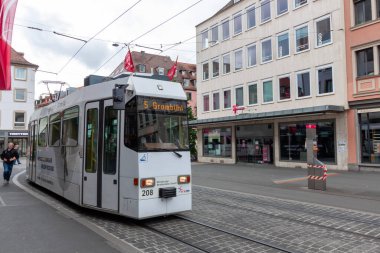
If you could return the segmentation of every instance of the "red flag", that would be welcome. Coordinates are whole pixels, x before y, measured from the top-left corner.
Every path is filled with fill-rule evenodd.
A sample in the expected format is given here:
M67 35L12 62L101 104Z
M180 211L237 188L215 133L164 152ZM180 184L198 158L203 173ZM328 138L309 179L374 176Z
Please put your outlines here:
M128 52L125 58L124 63L124 69L130 72L134 72L135 71L134 67L133 58L132 60L132 55L129 49L128 48Z
M177 58L175 64L172 66L168 72L167 77L168 75L169 80L172 80L173 79L177 69L177 65L178 57Z
M12 33L15 14L18 0L0 0L0 50L0 90L11 90L11 73L10 69L11 53L11 47Z

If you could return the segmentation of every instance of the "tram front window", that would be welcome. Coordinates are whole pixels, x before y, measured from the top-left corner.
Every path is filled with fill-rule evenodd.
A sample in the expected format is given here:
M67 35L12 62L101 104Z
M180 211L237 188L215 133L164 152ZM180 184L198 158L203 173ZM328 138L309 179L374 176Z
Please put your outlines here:
M143 97L139 97L128 103L126 107L125 141L127 146L137 151L166 151L189 150L188 139L187 112L186 107L186 101L174 100L157 98Z

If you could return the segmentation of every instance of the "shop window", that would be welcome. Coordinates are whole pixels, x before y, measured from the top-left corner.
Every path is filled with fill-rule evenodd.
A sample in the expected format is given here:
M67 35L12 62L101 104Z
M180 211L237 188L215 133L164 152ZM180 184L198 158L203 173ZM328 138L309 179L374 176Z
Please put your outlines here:
M271 0L265 0L261 1L261 23L263 23L271 19L271 5L270 7Z
M273 102L273 82L271 81L264 81L263 84L263 102L266 103Z
M26 119L25 114L25 112L15 112L14 115L14 127L17 128L25 128L25 117Z
M354 0L354 9L355 21L355 25L359 25L369 21L372 20L372 11L371 0Z
M209 64L207 61L205 64L204 62L202 66L203 76L203 80L208 80L209 78Z
M281 34L277 36L277 44L278 48L277 49L277 57L280 58L284 57L289 55L290 51L289 46L289 33L287 32L282 34Z
M374 75L374 56L373 47L365 49L362 50L356 51L357 74L358 77L365 76Z
M226 54L228 55L224 55L223 58L223 74L227 74L230 73L231 69L230 54Z
M210 110L209 105L210 107L209 102L209 95L204 95L203 98L203 110L204 112L208 112Z
M62 136L62 145L65 146L77 146L78 142L78 137L79 117L79 107L74 107L64 111L63 115Z
M14 70L14 79L19 80L26 81L27 79L27 70L28 69L24 68L15 67Z
M235 54L235 71L241 70L243 67L243 51L241 50L237 50L239 51L235 51L234 56Z
M324 94L331 93L334 91L333 82L333 78L332 67L324 67L326 68L321 68L317 70L318 84L318 94Z
M300 98L304 97L308 97L311 95L310 90L310 73L308 72L304 72L300 73L297 73L297 97Z
M232 147L231 143L232 137L232 128L207 128L202 130L203 136L203 156L208 157L226 157L230 158L232 155L232 151L231 153Z
M49 146L59 146L60 144L60 140L61 124L61 120L60 113L55 113L57 114L52 114L49 119Z
M307 4L307 0L294 0L294 7L297 8L306 4Z
M204 49L208 48L209 41L208 36L208 30L204 31L201 34L202 45L202 49Z
M256 11L255 6L251 6L253 7L248 8L246 12L247 12L247 29L248 29L252 28L256 26Z
M220 109L220 105L219 92L217 93L213 93L213 110L218 110Z
M263 40L261 44L262 46L262 63L264 63L272 60L272 42L270 37L269 39Z
M325 17L316 21L316 41L317 46L322 46L328 44L332 42L331 25L331 20L330 15L329 17Z
M250 45L252 46L248 46L247 48L248 64L247 62L248 66L248 67L255 66L257 64L256 55L256 45Z
M217 59L213 59L212 62L212 77L218 77L219 75L219 58L215 58Z
M295 33L296 39L296 53L301 52L309 49L309 39L308 30L308 26L306 25L295 30L296 34Z
M280 124L280 159L284 161L300 161L307 162L307 151L305 147L306 143L306 123L302 122L297 123L288 123ZM317 158L321 161L325 163L336 163L335 144L335 122L331 121L327 121L325 122L316 122L317 143L318 149Z
M231 90L226 90L223 92L224 100L224 109L228 109L231 108Z
M237 35L241 33L242 31L242 17L241 13L234 15L233 19L234 29L234 35Z
M23 102L27 101L27 90L25 89L14 89L14 100L18 102Z
M211 28L211 45L213 45L217 43L218 43L219 39L219 27L220 26L216 25L215 26Z
M230 35L230 22L231 21L227 20L223 22L222 25L222 32L223 40L225 40L229 39Z
M244 96L243 87L239 87L235 89L235 95L236 103L234 103L238 106L243 106L244 104Z
M284 100L289 99L291 98L290 83L290 77L288 76L286 77L279 78L279 90L280 100Z
M280 15L286 13L288 10L288 0L277 0L277 15Z
M255 84L249 84L248 88L249 92L249 104L252 105L257 104L258 102L257 86L256 82Z
M363 113L359 114L360 133L361 149L361 162L364 163L376 164L380 164L380 112L373 112L369 113Z

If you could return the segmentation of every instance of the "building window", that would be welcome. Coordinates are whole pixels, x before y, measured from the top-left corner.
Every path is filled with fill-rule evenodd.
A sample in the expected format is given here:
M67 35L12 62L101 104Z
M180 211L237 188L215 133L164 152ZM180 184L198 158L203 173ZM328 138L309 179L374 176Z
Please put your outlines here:
M165 75L165 69L160 67L158 67L158 74L161 75Z
M208 42L209 44L208 35L208 30L204 31L201 34L202 45L202 49L204 49L208 48Z
M220 103L219 92L217 93L213 93L213 110L219 110L220 108Z
M190 79L183 79L184 87L189 87L190 85Z
M212 77L218 77L219 75L219 58L215 58L217 59L213 59L212 62Z
M230 35L230 24L229 20L227 20L223 22L222 25L223 40L225 40L229 39Z
M203 136L203 156L208 157L231 157L232 153L232 147L231 143L232 137L232 128L207 128L202 130Z
M24 68L15 67L14 70L14 74L15 74L14 78L17 80L23 80L23 81L27 80L27 70L28 69Z
M256 45L252 45L247 47L247 53L248 59L247 58L248 62L247 60L248 67L255 66L257 64L256 51Z
M298 122L296 123L288 123L280 124L280 159L284 161L307 161L307 151L305 146L306 142L306 122ZM328 121L324 122L316 122L317 143L318 149L317 158L321 161L325 163L335 163L335 123L332 121Z
M204 112L208 112L210 110L209 105L209 95L204 95L203 98L203 110Z
M14 115L14 127L17 128L25 128L25 112L15 112Z
M235 89L235 97L236 103L234 103L238 106L243 106L244 104L244 96L243 87L239 87Z
M300 73L297 73L296 78L297 76L297 97L300 98L304 97L308 97L311 95L310 88L310 73L308 72L304 72Z
M279 92L280 100L286 100L291 98L290 82L290 78L288 75L287 77L283 77L279 78Z
M331 27L331 20L330 15L329 17L325 17L316 21L316 38L317 46L320 46L331 43L332 42Z
M234 56L235 54L235 71L241 70L243 67L243 51L241 50L237 50L239 51L235 51Z
M288 10L288 0L277 0L277 15L280 15L286 13Z
M208 80L209 78L209 63L207 62L202 64L203 68L202 66L203 76L203 80Z
M186 94L187 96L187 100L190 101L192 100L192 93L191 92L187 92Z
M27 90L25 89L14 89L14 101L20 102L24 102L27 101Z
M211 45L213 45L217 43L218 43L219 39L219 33L218 31L219 27L220 26L216 25L212 28L211 29Z
M317 70L318 84L318 94L324 94L331 93L334 91L333 84L333 78L332 67L325 67Z
M230 73L231 69L230 56L230 54L226 54L228 55L224 55L223 58L223 74L227 74Z
M258 103L257 85L256 83L254 84L250 84L248 85L249 95L249 105L253 105Z
M142 73L145 73L146 71L146 66L142 64L139 64L138 67L138 71Z
M248 29L252 28L256 26L256 21L255 6L251 6L253 7L248 8L246 12L247 12L247 29Z
M239 12L239 14L234 15L233 19L234 27L234 35L240 34L242 31L242 16Z
M272 60L272 42L270 37L269 39L262 41L262 63L264 63Z
M308 26L307 25L296 29L296 52L301 52L309 49L308 29Z
M265 0L261 1L261 23L265 22L271 19L271 8L270 4L271 0Z
M278 48L277 51L277 57L280 58L284 57L289 55L290 51L289 44L289 33L287 32L282 34L281 34L277 36L277 44Z
M270 79L270 81L264 81L263 84L263 102L266 103L273 102L273 83Z
M307 0L294 0L294 7L297 8L303 5L307 4Z
M355 21L355 25L359 25L371 20L372 20L372 11L371 0L354 0L354 5Z
M380 164L380 124L379 126L380 120L380 112L371 112L369 113L361 113L357 116L359 116L360 131L361 151L361 162L363 163Z
M357 71L357 75L358 77L365 76L374 75L374 58L373 47L357 51L356 54Z
M226 90L223 92L224 100L224 109L228 109L231 108L231 90Z

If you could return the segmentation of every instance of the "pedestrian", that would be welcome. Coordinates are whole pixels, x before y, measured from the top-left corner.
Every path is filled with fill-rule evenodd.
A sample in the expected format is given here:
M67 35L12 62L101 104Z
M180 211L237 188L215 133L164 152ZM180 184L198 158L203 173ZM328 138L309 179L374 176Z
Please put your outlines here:
M9 183L10 177L11 175L14 162L18 158L18 154L16 150L14 148L14 144L10 142L9 144L8 142L8 148L4 150L1 154L1 160L3 160L3 166L4 170L3 175L4 179L4 183L7 184Z
M21 162L19 160L19 154L20 156L19 149L19 145L17 144L15 144L14 148L16 151L18 155L16 161L15 159L14 164L21 164Z

